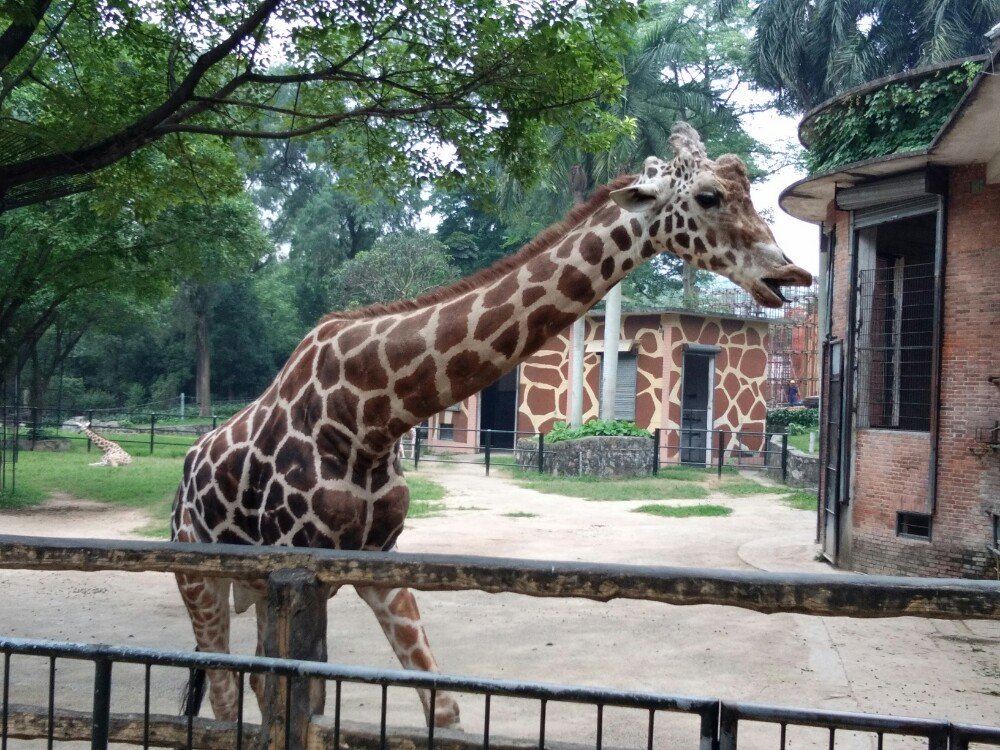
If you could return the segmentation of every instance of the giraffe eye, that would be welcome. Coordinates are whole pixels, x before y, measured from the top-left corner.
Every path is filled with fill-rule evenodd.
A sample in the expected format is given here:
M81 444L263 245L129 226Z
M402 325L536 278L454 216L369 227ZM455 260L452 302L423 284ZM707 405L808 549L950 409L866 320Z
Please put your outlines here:
M718 207L722 203L722 198L720 193L716 191L707 191L696 194L695 199L698 204L704 209L709 209Z

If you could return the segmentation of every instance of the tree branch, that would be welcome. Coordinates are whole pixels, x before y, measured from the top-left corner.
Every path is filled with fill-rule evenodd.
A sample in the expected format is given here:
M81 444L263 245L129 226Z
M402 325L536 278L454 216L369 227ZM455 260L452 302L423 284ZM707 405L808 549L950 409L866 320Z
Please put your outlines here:
M0 37L0 71L5 70L12 60L18 55L34 34L42 20L52 0L35 0L30 7L24 9L31 14L33 23L23 23L13 22Z

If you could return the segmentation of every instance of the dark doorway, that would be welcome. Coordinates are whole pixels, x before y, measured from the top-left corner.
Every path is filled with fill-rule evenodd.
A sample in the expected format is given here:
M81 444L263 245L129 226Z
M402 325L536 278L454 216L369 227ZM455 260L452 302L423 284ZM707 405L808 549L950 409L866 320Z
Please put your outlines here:
M480 405L480 430L491 430L491 447L513 449L515 441L518 383L518 368L515 368L481 392ZM480 432L479 446L484 447L484 433Z
M711 399L714 382L714 356L710 353L688 352L684 353L682 376L682 403L681 462L686 463L705 464L710 462L709 439Z

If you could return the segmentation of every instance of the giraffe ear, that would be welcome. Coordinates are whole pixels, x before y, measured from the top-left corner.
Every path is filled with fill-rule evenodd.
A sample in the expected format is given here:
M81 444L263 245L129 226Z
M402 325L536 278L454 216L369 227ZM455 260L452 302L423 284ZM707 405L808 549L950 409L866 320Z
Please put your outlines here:
M609 197L620 207L631 212L640 212L650 207L658 198L656 190L651 185L636 185L611 191Z

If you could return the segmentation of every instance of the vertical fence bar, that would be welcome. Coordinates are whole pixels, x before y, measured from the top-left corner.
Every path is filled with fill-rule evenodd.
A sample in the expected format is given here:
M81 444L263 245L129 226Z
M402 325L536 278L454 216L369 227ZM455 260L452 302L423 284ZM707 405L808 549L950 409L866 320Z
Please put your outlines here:
M719 725L718 750L737 750L738 719L734 712L723 703L720 707Z
M782 434L781 461L781 477L783 483L787 483L788 463L788 431ZM768 442L768 448L771 446Z
M716 702L710 709L702 711L700 715L700 727L699 750L717 750L719 747L719 732L721 703Z
M95 661L95 672L93 696L93 708L91 726L91 750L106 750L108 746L110 717L111 689L112 661L106 657L98 657ZM148 706L146 710L148 722Z
M154 451L155 436L155 432L156 414L151 412L150 417L150 454L152 455Z
M0 750L7 750L8 723L9 704L10 670L11 653L4 653L4 673L2 691L2 715L0 718Z
M545 740L546 718L547 701L543 698L540 702L540 716L539 739L539 750L545 750Z
M414 469L418 469L421 447L421 437L422 431L419 425L415 429L415 435L413 447L413 453Z
M49 662L48 701L47 742L47 746L48 750L52 750L54 743L55 684L56 666L56 657L50 655Z
M660 460L660 451L661 429L658 427L654 429L653 440L652 476L658 475Z
M38 431L39 427L38 422L38 414L39 410L37 406L32 408L32 428L30 442L30 450L33 451L35 450Z
M483 430L483 444L484 450L485 472L486 476L489 476L490 470L491 454L492 430L488 429Z
M150 732L150 725L149 727L150 715L151 681L151 665L146 663L144 673L144 698L143 721L143 746L144 750L148 750L149 746Z
M87 418L88 428L92 429L93 423L93 410L89 410L87 414ZM92 443L90 438L88 434L87 441L87 453L91 452L91 447Z
M483 750L489 750L490 736L490 724L491 702L491 696L488 692L485 696L484 724L483 745Z
M725 430L722 429L718 430L717 451L717 470L718 478L721 479L724 465L725 445Z
M246 674L241 671L238 675L237 719L237 725L236 750L242 750L244 725L244 701Z
M544 472L544 447L545 443L544 439L545 435L539 431L538 436L538 473L540 474Z
M217 427L218 419L217 415L213 414L212 417L212 430L214 431Z

